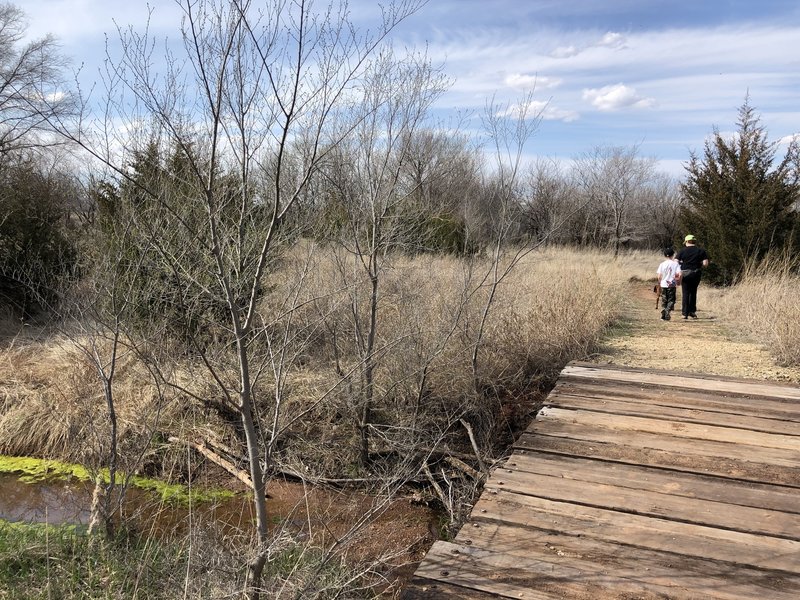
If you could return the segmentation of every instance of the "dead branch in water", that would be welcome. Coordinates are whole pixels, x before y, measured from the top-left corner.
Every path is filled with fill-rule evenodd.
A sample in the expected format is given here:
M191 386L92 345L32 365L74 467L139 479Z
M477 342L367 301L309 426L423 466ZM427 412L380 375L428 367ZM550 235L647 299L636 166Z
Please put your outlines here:
M199 453L231 474L244 484L250 487L252 486L252 480L247 472L239 468L230 461L224 458L212 449L208 443L204 440L199 443L181 439L170 435L168 439L170 443L187 445Z

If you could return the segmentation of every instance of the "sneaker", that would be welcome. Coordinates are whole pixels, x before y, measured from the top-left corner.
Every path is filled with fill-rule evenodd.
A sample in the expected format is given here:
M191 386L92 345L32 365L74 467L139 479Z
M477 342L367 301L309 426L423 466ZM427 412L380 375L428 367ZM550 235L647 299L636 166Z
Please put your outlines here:
M662 310L661 313L661 320L668 320L669 318L668 314L666 310Z
M694 313L689 313L689 315L688 316L695 320L698 319L697 315Z
M671 319L670 312L671 311L665 311L665 314L663 318L668 321Z

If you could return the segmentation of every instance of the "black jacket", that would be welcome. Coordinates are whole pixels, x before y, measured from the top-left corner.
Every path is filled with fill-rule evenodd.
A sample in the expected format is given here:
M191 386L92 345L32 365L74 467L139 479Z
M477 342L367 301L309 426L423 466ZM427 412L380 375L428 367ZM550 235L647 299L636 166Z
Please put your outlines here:
M701 269L703 261L709 258L704 248L696 246L686 246L679 251L676 257L680 264L682 270L694 270Z

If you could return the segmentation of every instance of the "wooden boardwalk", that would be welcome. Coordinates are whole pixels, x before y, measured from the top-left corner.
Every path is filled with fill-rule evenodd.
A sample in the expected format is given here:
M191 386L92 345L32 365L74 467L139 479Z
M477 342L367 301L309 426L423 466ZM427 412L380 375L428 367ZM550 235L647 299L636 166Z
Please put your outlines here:
M517 443L507 463L493 472L468 521L453 542L437 541L417 570L402 598L481 599L497 598L602 600L663 598L793 600L800 598L800 388L744 380L573 363L564 370L544 409Z

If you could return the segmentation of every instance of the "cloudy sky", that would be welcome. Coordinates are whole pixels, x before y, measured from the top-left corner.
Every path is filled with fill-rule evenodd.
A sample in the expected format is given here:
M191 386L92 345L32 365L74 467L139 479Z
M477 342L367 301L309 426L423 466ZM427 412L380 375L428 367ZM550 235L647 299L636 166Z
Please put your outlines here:
M437 112L459 111L481 113L488 98L513 104L527 90L534 89L535 107L543 111L541 127L527 149L529 156L547 156L567 160L600 145L639 145L641 155L656 157L664 170L679 176L691 150L699 151L715 126L723 133L735 129L736 113L748 94L772 140L786 139L800 132L800 2L793 0L542 0L429 0L428 4L394 33L395 46L427 46L429 55L453 80L452 88L440 100ZM176 38L180 20L172 0L129 0L119 3L106 0L18 0L18 5L30 15L30 34L54 33L75 65L83 64L82 79L92 80L104 55L106 34L115 40L116 25L142 27L152 6L151 29ZM378 4L371 0L350 1L354 19L367 26Z

